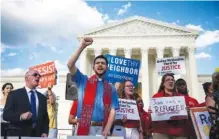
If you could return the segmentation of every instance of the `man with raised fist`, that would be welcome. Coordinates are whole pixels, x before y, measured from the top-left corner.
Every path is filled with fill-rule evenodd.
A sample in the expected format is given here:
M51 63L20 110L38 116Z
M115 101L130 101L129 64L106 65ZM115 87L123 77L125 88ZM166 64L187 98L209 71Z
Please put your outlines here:
M78 90L78 97L77 110L76 115L78 124L77 131L77 135L82 135L84 136L89 135L94 136L98 135L109 136L110 134L110 130L112 126L114 120L115 114L115 110L119 108L118 97L114 86L110 85L104 78L104 75L107 69L108 62L106 58L102 55L95 57L93 64L93 69L95 74L89 78L81 73L79 69L75 65L75 64L81 53L87 47L93 43L93 38L83 38L80 46L72 56L69 60L67 65L73 77L72 80L76 83ZM76 116L72 115L72 119ZM70 117L71 120L71 114Z

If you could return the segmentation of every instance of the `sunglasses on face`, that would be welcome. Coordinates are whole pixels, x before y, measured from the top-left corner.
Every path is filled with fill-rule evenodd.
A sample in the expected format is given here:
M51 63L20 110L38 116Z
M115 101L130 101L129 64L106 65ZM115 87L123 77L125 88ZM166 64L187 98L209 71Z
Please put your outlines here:
M32 73L32 76L37 77L37 76L41 77L42 76L38 73L34 73L33 75Z

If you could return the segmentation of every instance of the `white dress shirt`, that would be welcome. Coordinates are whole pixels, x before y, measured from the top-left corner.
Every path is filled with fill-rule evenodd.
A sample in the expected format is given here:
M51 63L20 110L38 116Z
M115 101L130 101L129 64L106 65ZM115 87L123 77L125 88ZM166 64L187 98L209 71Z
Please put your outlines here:
M31 90L35 92L34 93L36 100L36 113L38 117L38 111L39 103L38 96L36 90L37 89L31 89L26 86L25 87L29 100L29 101L31 105L31 91L30 93Z

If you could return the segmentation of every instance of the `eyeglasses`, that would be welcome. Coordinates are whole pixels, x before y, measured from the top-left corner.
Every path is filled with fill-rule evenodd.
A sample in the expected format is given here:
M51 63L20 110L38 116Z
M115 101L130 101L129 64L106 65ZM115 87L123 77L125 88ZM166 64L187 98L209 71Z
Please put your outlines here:
M41 75L37 73L33 73L35 74L32 74L32 76L37 77L37 76L41 77Z
M165 81L173 81L174 83L174 79L165 79Z
M132 85L128 85L124 87L132 88L134 88L136 87Z

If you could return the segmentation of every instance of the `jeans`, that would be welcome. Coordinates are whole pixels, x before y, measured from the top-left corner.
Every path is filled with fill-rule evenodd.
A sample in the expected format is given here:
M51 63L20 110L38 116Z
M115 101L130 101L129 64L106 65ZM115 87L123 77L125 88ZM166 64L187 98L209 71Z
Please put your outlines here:
M51 128L50 127L49 132L48 138L57 138L57 136L58 130L55 128Z

